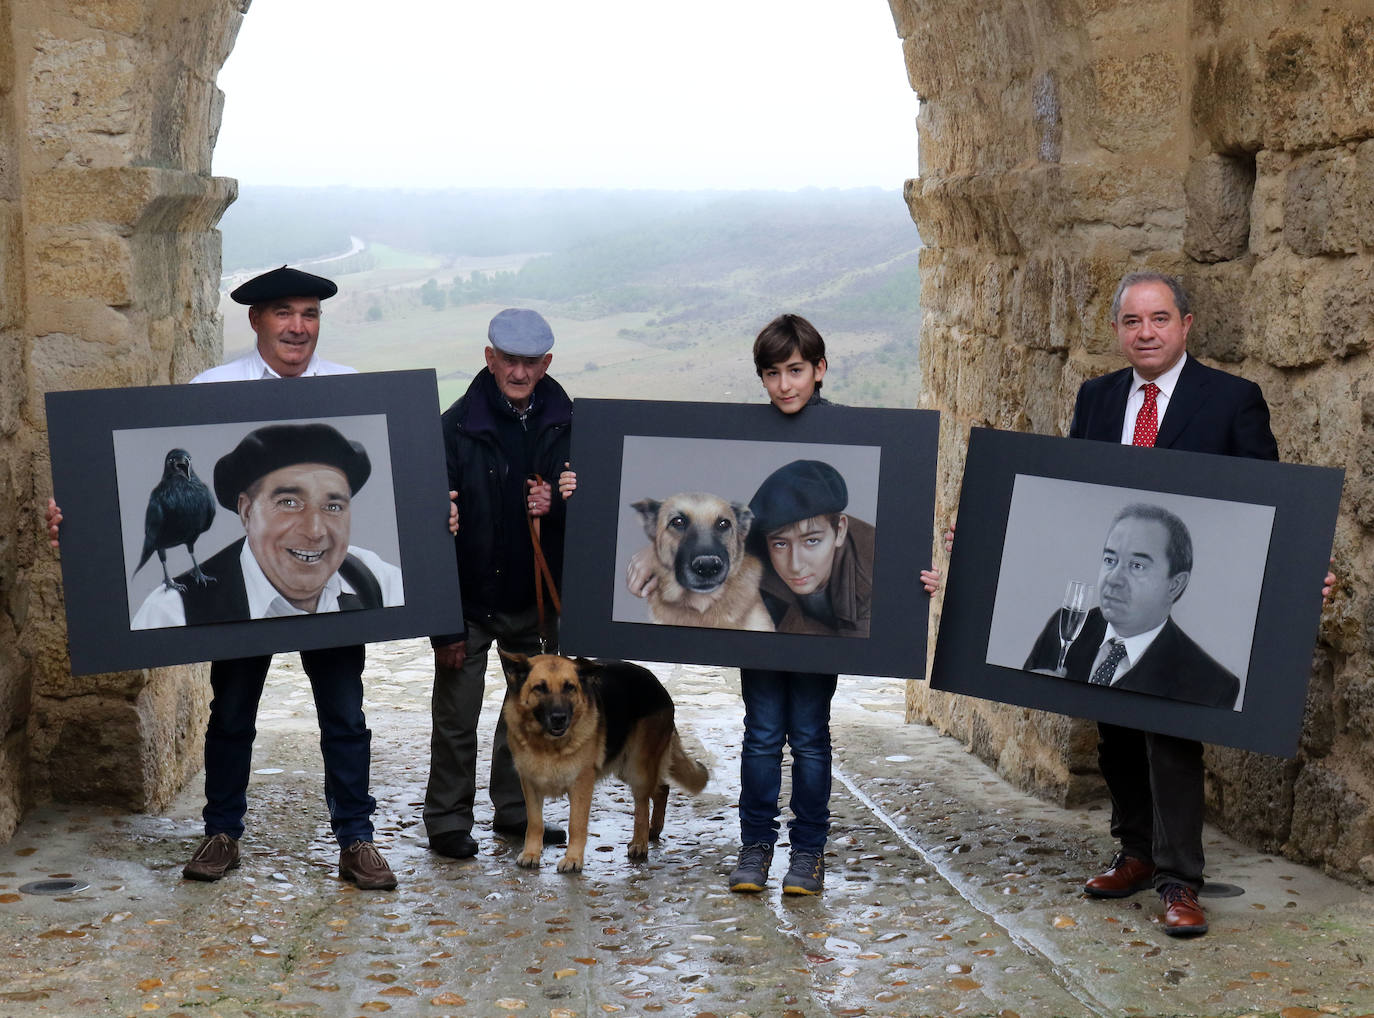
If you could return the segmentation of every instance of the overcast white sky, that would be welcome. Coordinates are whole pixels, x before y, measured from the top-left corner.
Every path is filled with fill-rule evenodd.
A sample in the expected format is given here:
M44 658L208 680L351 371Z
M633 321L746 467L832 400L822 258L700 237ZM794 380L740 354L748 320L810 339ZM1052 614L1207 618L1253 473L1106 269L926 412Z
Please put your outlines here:
M906 80L900 44L886 0L581 0L254 0L219 80L226 99L213 172L253 184L437 187L773 188L878 186L895 189L917 173L915 119L918 103Z

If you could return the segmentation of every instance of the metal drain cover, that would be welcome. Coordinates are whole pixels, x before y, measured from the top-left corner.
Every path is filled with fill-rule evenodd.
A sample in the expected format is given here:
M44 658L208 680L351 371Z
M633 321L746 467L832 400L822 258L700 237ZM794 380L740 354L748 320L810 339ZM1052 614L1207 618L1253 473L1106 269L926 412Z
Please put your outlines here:
M37 895L59 895L79 892L87 889L91 885L82 881L71 879L51 879L31 882L20 886L19 891L26 894Z

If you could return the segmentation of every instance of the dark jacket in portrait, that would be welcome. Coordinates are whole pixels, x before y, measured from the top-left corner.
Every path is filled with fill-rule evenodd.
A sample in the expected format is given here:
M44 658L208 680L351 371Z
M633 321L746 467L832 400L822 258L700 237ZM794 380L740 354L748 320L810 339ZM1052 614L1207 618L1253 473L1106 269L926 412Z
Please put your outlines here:
M247 538L240 538L215 554L201 565L202 572L217 581L206 586L197 582L191 570L177 576L176 581L185 588L181 594L187 625L250 620L250 610L241 560L242 548ZM340 594L339 611L381 608L384 600L381 587L375 575L356 557L349 554L337 570L357 594Z
M760 592L775 625L775 632L812 635L867 637L870 633L875 530L871 524L849 515L846 539L837 552L826 588L834 618L834 626L805 612L797 596L775 572L768 560L766 546L763 551L764 577L760 584Z
M527 520L527 478L536 473L554 487L550 512L541 519L541 546L556 582L561 585L566 508L557 491L557 477L570 457L571 400L558 383L547 374L536 384L524 422L501 393L491 372L483 367L464 394L441 417L450 489L458 490L459 528L455 541L464 617L482 621L493 614L527 610L535 606L534 560ZM464 634L432 637L436 647L459 641Z
M1208 706L1234 708L1240 686L1238 678L1209 655L1170 618L1140 658L1112 687ZM1068 679L1081 682L1089 681L1092 666L1106 633L1106 622L1098 608L1090 611L1080 636L1070 646L1065 662ZM1027 670L1054 670L1058 662L1060 645L1057 610L1050 618L1033 647L1023 667Z

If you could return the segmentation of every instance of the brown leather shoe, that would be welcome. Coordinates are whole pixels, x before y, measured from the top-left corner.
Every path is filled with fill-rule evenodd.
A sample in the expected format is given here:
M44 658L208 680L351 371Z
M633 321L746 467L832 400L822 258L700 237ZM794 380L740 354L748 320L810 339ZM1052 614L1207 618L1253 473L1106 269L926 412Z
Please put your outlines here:
M1166 906L1164 921L1165 933L1171 936L1193 936L1205 934L1209 927L1195 891L1189 886L1171 883L1160 888L1160 895Z
M354 883L361 889L368 890L374 889L391 890L397 886L397 878L380 853L371 842L355 841L352 845L341 851L339 862L339 876Z
M218 881L230 870L238 868L240 864L240 854L237 841L223 832L203 839L190 860L183 869L183 878L204 881Z
M1153 886L1154 864L1119 852L1109 869L1087 881L1083 889L1089 895L1105 898L1118 898L1127 897Z

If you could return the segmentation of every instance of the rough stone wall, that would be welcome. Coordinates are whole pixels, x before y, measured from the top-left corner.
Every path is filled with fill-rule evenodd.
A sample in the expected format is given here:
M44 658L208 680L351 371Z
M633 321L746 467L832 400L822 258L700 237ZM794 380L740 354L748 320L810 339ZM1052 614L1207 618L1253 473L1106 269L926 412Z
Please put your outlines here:
M890 0L913 86L920 96L920 178L907 182L907 201L923 238L921 356L927 404L944 411L939 518L954 513L969 426L1064 434L1079 382L1122 365L1109 326L1109 301L1123 271L1145 267L1181 274L1195 299L1190 353L1261 383L1270 403L1283 460L1347 468L1335 552L1341 587L1323 616L1299 756L1289 761L1209 747L1208 802L1214 820L1258 846L1340 873L1374 880L1374 603L1369 586L1374 531L1374 373L1369 354L1374 322L1374 5L1365 0L1018 0ZM955 734L1021 784L1068 802L1096 794L1095 737L1088 724L941 694L911 682L908 714Z
M235 194L235 182L209 175L223 98L213 82L235 38L247 0L0 0L0 438L0 842L8 838L26 807L51 796L153 808L165 802L199 764L207 702L205 678L187 667L81 678L69 674L59 568L41 532L37 506L51 493L43 394L49 390L181 382L219 359L223 335L217 311L220 239L213 226Z

